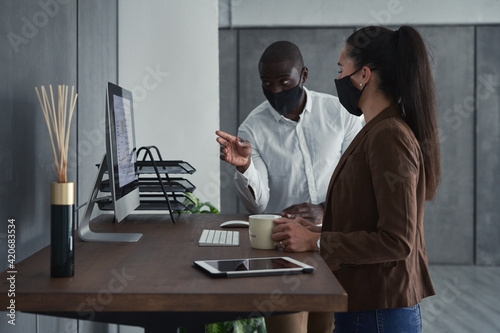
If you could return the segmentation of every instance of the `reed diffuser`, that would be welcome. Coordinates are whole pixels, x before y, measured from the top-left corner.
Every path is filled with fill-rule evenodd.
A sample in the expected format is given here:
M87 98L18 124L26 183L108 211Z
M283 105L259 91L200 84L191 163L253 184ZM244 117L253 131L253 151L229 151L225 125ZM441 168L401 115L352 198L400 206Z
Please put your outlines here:
M71 96L68 96L69 86L59 85L57 91L57 97L55 101L52 85L49 85L49 93L42 85L40 91L35 87L49 133L51 142L57 181L51 184L51 277L70 277L74 275L74 240L73 236L74 222L75 187L73 182L67 182L67 170L68 152L71 120L74 112L78 95L71 86ZM69 115L68 112L68 101L69 103Z

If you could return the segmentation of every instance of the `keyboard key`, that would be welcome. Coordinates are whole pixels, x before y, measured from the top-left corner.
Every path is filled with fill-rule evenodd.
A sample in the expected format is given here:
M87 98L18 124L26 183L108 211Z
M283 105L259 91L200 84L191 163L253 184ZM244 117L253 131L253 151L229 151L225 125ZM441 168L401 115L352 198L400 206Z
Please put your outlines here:
M233 237L232 244L235 246L239 246L239 233L240 232L237 231L233 232Z
M220 230L216 230L215 233L215 237L214 235L213 242L215 243L219 243L220 238L221 236L221 232Z
M201 234L199 242L201 243L205 243L207 240L209 232L209 230L205 230L207 229L203 230L202 234Z

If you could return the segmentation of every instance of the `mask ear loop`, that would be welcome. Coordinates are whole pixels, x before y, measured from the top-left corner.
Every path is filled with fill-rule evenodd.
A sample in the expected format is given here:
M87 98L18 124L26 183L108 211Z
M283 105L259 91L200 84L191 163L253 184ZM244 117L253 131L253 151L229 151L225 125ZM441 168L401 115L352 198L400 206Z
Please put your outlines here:
M364 67L360 67L359 69L347 76L348 78L349 76L349 79L355 74L363 68ZM359 86L362 87L362 83L360 83ZM361 91L363 91L364 88L363 87ZM352 82L351 83L352 85Z

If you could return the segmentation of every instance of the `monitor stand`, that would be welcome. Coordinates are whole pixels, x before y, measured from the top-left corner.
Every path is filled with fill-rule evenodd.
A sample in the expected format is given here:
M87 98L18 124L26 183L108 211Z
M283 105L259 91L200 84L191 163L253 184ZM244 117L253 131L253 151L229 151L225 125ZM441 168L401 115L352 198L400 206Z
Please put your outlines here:
M79 227L79 236L83 241L92 242L137 242L143 235L139 233L99 233L93 232L90 228L90 221L94 206L99 199L97 196L101 185L102 179L107 168L107 159L105 154L100 165L97 177L94 183L94 187L91 193L84 215Z

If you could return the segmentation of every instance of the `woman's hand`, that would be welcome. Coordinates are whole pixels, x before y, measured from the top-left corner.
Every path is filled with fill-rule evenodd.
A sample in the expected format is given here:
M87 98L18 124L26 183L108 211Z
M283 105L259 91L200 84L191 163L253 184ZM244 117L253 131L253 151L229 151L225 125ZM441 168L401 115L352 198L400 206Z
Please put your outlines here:
M318 227L312 223L301 218L296 218L292 220L284 218L274 220L275 226L273 230L272 240L278 244L278 248L282 247L284 251L291 252L319 251L316 245L317 241L321 234L318 232L314 232L309 229L309 227Z

